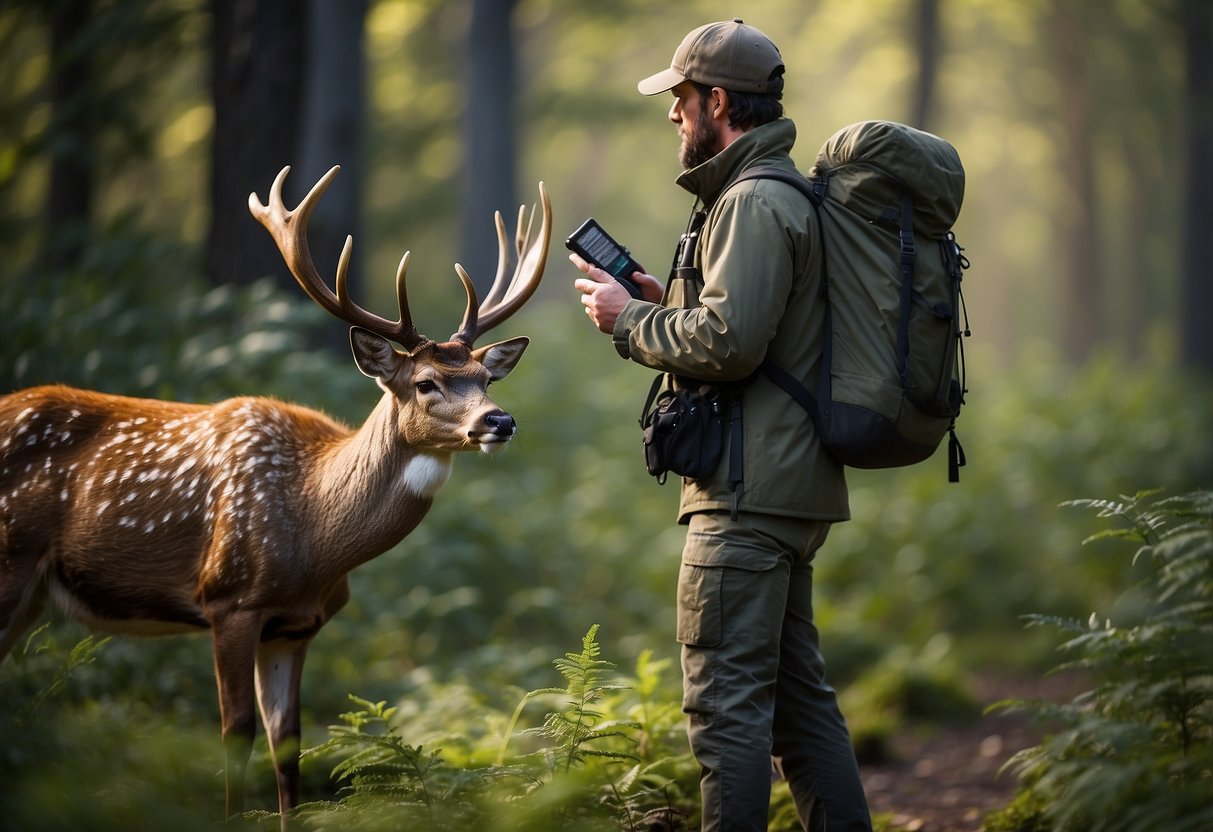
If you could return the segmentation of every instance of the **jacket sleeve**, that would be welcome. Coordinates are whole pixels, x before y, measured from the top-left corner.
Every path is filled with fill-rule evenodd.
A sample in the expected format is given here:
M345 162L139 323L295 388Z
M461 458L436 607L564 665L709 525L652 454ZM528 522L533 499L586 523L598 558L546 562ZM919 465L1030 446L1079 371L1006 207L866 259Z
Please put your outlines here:
M620 354L647 367L707 381L730 381L746 377L761 363L783 313L793 281L793 237L785 216L750 184L727 193L714 210L701 239L699 259L704 281L697 306L690 308L666 307L634 300L625 305L614 328L613 339Z

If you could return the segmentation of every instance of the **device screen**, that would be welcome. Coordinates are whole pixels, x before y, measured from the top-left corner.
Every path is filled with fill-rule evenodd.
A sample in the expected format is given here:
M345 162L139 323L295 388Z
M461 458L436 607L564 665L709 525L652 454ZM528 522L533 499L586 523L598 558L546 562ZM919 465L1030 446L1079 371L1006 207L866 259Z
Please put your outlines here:
M584 249L589 258L613 276L621 276L627 268L629 263L629 258L625 250L621 249L598 225L587 225L578 237L577 241Z

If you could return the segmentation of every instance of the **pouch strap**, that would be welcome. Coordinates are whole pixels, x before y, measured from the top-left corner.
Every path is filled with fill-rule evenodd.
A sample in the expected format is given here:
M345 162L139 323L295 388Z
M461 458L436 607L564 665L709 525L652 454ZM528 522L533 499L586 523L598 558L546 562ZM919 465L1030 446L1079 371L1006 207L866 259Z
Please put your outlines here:
M665 378L667 374L659 372L652 382L643 407L639 421L641 427L644 428L649 413Z
M735 522L738 518L744 473L743 422L743 392L737 389L730 398L729 418L730 426L729 463L729 485L733 495L731 518Z

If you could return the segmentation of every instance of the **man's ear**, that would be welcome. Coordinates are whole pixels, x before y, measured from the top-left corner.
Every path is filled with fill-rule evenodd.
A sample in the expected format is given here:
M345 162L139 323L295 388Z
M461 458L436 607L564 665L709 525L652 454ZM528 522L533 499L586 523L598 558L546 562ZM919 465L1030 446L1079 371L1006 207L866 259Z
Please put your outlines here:
M497 381L505 377L515 367L529 343L529 338L522 336L489 345L475 350L472 354L473 359L479 362L488 369L491 381Z
M402 356L387 339L361 327L354 326L350 330L350 342L356 364L363 374L377 380L384 381L393 375L399 366Z
M713 119L724 119L727 124L730 103L728 91L721 87L713 87L710 92L708 102L710 108L710 114Z

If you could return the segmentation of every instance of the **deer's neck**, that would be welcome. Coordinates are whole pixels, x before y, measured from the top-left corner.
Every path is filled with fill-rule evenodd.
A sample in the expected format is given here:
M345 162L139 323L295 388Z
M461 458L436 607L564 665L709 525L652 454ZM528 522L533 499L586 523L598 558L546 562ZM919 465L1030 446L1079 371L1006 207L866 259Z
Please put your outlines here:
M321 507L316 514L334 546L347 552L358 562L374 557L394 545L414 528L426 514L434 498L449 478L453 463L453 453L418 449L407 444L399 434L397 401L390 395L385 395L360 429L341 439L322 455L309 485L311 494Z

